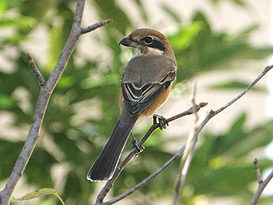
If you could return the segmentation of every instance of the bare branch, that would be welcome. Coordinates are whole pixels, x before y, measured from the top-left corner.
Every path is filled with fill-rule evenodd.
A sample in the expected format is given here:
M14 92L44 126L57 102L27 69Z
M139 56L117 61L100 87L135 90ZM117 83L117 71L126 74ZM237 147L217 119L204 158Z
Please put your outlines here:
M109 20L104 20L92 25L81 29L81 34L84 34L92 31L98 28L113 22L113 19L107 19Z
M107 202L103 202L103 200L111 188L114 182L118 176L125 166L136 153L137 153L137 149L133 149L131 152L125 159L121 164L115 171L113 177L108 181L99 194L97 198L96 205L101 205L112 204L124 198L146 184L146 183L150 181L150 178L152 176L156 173L156 175L158 175L157 171L137 185L128 191L121 195ZM266 67L262 73L241 93L225 105L215 111L211 110L210 110L208 114L202 116L202 118L198 120L194 134L195 135L197 136L201 131L210 119L212 118L234 103L239 99L253 87L267 72L273 68L273 65L271 65ZM153 131L159 127L159 124L153 124L148 131L138 144L140 148L143 144L149 137L153 132ZM167 122L170 122L179 118L186 115L193 114L194 112L193 113L194 108L190 108L189 110L167 119ZM207 105L207 103L201 103L198 105L196 105L196 111L198 111L203 107ZM266 182L268 183L273 176L273 170L272 173L267 177ZM181 150L182 150L180 154L184 151L185 147L185 145L184 145ZM176 161L177 158L174 157ZM158 170L161 170L162 166L161 168Z
M193 107L191 107L191 108L184 112L178 114L174 116L167 119L167 121L168 123L175 120L180 118L186 115L190 115L194 113L193 111ZM196 105L195 106L196 112L197 112L202 108L208 105L208 103L206 102L202 102Z
M271 66L266 66L262 73L248 86L245 90L236 97L229 102L227 104L215 111L214 115L215 115L222 111L234 103L244 95L259 81L266 73L272 69L273 65L269 65Z
M257 189L251 202L250 201L250 205L254 205L258 204L258 202L262 193L264 189L273 177L273 169L271 172L263 182L258 165L258 160L256 157L254 160L254 166L258 181L258 185L259 184Z
M44 78L39 70L36 65L35 62L30 54L28 52L27 56L28 54L28 59L30 67L31 67L36 78L38 82L41 87L45 85L45 83L46 83Z
M67 64L72 53L75 47L82 32L81 27L83 12L85 4L85 0L78 0L77 3L74 19L70 35L62 52L58 61L47 82L45 83L40 73L34 63L30 60L31 66L38 81L42 85L39 97L37 103L29 133L23 148L18 158L10 176L4 188L0 193L0 205L8 205L10 202L10 198L13 191L24 171L32 153L38 140L41 127L50 97ZM97 28L104 25L101 24L94 24L93 28Z
M99 194L97 198L96 205L101 204L111 204L108 202L102 202L105 197L120 173L133 157L137 154L138 154L138 149L134 148L121 163L117 168L114 173L111 179L109 179ZM142 147L145 142L156 129L160 127L160 123L155 123L157 124L153 124L138 144L137 147ZM194 108L192 107L186 111L174 116L167 119L166 120L167 124L168 123L174 120L182 117L188 115L193 114L193 112ZM145 182L147 183L165 169L174 161L170 160L169 162L171 162L170 164L166 165L167 163L160 168L158 174L154 174L156 175L150 179L146 178L149 179ZM207 103L202 102L194 106L197 112L198 111L207 105ZM130 194L133 193L132 190L136 190L141 187L145 185L141 183L140 182L141 186L136 189L134 188L129 192L126 194ZM177 159L177 157L173 157L172 159ZM113 199L115 201L119 201L115 198L115 200ZM119 200L125 197L125 196L119 199ZM179 151L178 154L180 155L183 151L179 154ZM184 150L184 146L183 148L181 150ZM112 201L111 199L111 203L112 205Z
M206 117L199 127L198 129L198 133L202 130L208 121L213 117L221 112L225 109L230 106L238 100L252 88L265 74L273 68L273 65L269 65L271 66L266 66L262 73L248 86L245 90L233 99L223 106L218 109L214 111L215 110L210 110L209 114Z
M168 167L175 161L179 158L185 149L186 145L186 143L174 156L161 167L155 172L146 178L138 184L131 189L107 202L103 203L103 205L106 204L112 204L120 200L133 193L145 185L150 181L153 179Z
M266 66L264 70L262 72L247 88L241 93L233 99L223 106L215 111L211 110L207 115L203 121L202 119L202 121L196 132L197 136L198 135L210 119L212 118L230 106L238 100L250 90L265 74L273 68L273 65L269 65L271 66Z

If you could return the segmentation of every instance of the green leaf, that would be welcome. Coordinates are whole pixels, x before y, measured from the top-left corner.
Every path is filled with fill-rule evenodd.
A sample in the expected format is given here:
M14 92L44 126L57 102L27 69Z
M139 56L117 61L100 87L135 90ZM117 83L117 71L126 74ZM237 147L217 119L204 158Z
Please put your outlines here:
M15 105L15 101L13 97L9 96L10 95L2 94L0 92L0 109L7 109L13 107Z
M177 59L179 70L178 68L177 79L178 82L187 80L201 73L214 70L230 69L236 66L238 67L238 62L243 62L248 59L261 59L266 57L273 53L273 48L269 46L262 46L258 47L251 44L248 36L257 28L256 24L244 29L237 35L232 35L225 31L218 33L212 31L210 24L204 14L199 11L194 16L192 22L188 27L188 33L182 29L178 29L177 37L173 39L170 35L170 41L174 50Z
M253 129L247 131L244 127L246 120L246 114L242 113L236 120L226 134L218 136L213 136L212 134L206 133L202 138L203 144L196 150L187 178L187 182L189 185L194 187L195 194L212 194L216 196L237 196L241 193L247 194L251 194L249 191L249 187L252 182L257 180L256 177L253 166L253 159L248 157L249 153L267 145L272 141L272 137L273 131L272 126L272 122L266 123L253 128ZM272 162L271 160L260 158L259 161L259 165L261 170L271 166Z
M11 18L7 18L3 17L5 18L1 18L0 25L0 27L12 27L10 26L17 28L15 29L26 30L32 28L37 24L36 20L30 17Z
M7 8L7 1L4 0L0 2L0 14L2 14Z
M243 0L232 0L229 2L232 2L236 4L238 6L245 7L249 5ZM210 0L212 3L216 5L221 3L222 2L227 0Z
M37 190L29 193L25 195L24 196L17 199L13 198L18 201L29 200L43 196L52 194L53 195L57 196L63 205L65 205L65 204L61 198L57 193L57 190L49 188L44 188Z
M128 17L127 16L117 4L112 0L95 0L96 3L99 8L98 10L102 19L114 19L113 23L111 23L111 27L115 27L118 31L124 35L126 34L127 28L129 28L131 27L131 23Z
M63 21L59 21L59 22L53 25L50 31L50 48L49 57L47 62L46 69L49 72L47 73L51 73L56 64L59 57L62 51L64 45L62 40L63 36Z
M0 154L1 158L0 163L0 168L1 172L0 179L3 180L9 177L10 175L10 171L12 170L15 163L17 159L24 144L23 142L13 142L1 139L0 140ZM0 136L2 135L0 132Z
M21 3L20 8L21 11L24 16L30 16L34 17L39 21L43 18L49 9L52 8L53 4L53 0L40 1L32 0L21 0L20 3ZM36 9L33 9L34 8Z
M203 28L203 23L201 22L193 22L195 23L178 28L178 30L173 35L169 35L168 38L171 44L174 51L174 52L178 52L181 50L183 50L189 48L194 42L194 41L198 34Z
M36 198L47 195L52 194L54 194L54 196L57 192L57 190L49 188L41 188L43 189L36 190L25 195L17 199L14 199L20 201L33 199Z

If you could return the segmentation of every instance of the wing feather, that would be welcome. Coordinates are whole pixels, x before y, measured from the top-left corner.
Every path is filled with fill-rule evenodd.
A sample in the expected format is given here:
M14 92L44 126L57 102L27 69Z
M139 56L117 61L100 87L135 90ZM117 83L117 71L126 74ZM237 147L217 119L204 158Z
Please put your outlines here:
M140 82L122 82L122 91L124 99L124 102L127 107L127 108L132 115L136 115L137 114L147 107L156 100L159 96L161 94L167 89L175 78L175 71L171 71L156 82L154 83L149 83L143 84Z

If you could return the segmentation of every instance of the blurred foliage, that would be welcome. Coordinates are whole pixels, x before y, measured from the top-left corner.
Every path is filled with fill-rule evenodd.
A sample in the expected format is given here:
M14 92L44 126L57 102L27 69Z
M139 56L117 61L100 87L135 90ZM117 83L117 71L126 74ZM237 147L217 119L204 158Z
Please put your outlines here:
M230 81L223 81L218 83L211 86L211 89L238 89L243 90L248 87L251 82L245 82L236 80L232 80ZM258 85L256 85L252 88L250 89L253 91L262 92L266 93L267 91L266 89Z
M239 6L245 7L248 6L247 2L244 0L210 0L212 3L216 5L220 3L220 2L227 1L231 2Z
M95 7L99 19L113 18L115 22L100 29L103 33L103 41L98 42L112 54L107 63L102 63L100 58L91 60L81 55L81 65L76 64L76 60L81 52L76 48L52 96L43 124L40 141L35 149L24 174L28 184L41 188L46 187L54 189L57 183L56 179L60 180L62 185L59 192L67 204L86 205L95 188L95 184L86 180L86 175L92 163L96 158L111 132L119 113L118 100L120 89L120 78L124 68L124 57L118 44L119 40L136 27L120 6L115 1L97 0L91 5ZM12 68L6 71L4 66L0 64L0 115L11 114L14 119L11 127L19 129L30 125L39 93L39 87L28 65L23 43L37 41L31 34L42 27L46 28L48 32L48 39L46 63L38 66L46 79L50 74L68 37L73 20L75 1L70 0L49 1L23 0L19 1L11 0L1 0L0 5L0 31L9 31L8 35L3 35L0 39L0 52L4 60L10 63ZM265 146L272 140L272 121L258 126L246 132L244 125L247 116L243 113L231 127L229 132L220 136L214 136L210 133L206 133L202 138L203 143L196 152L187 180L186 190L183 194L183 204L194 204L194 198L199 195L216 196L236 196L240 202L248 203L252 195L249 187L256 179L249 153ZM269 46L259 47L252 45L249 40L249 36L258 26L253 24L248 28L243 29L239 34L233 35L227 32L214 32L203 11L198 11L193 17L191 23L178 25L176 31L168 35L176 55L179 66L179 70L176 83L184 82L201 73L221 69L230 69L234 62L247 59L256 60L268 57L273 51ZM147 149L122 172L113 189L115 195L127 190L145 177L152 173L173 155L163 149L163 142L159 140L155 143L147 143ZM153 181L138 191L135 195L142 193L145 197L134 202L141 204L153 204L153 200L163 197L171 198L173 194L173 186L180 163L176 162ZM20 133L20 140L9 139L0 132L0 163L0 181L7 179L23 146L26 133ZM148 25L152 23L146 9L141 0L134 0L134 7L142 14L142 20ZM168 15L176 22L180 23L182 18L167 5L161 4L162 12ZM53 169L59 165L64 165L64 173L54 177ZM269 160L263 159L259 163L261 170L273 165ZM242 88L243 82L236 84L227 82L223 87ZM51 204L59 202L45 199L44 203L49 200ZM14 54L8 52L14 49ZM143 134L138 132L138 138ZM23 92L24 96L18 95ZM269 198L264 197L261 201Z
M248 204L253 195L253 194L246 185L257 180L256 174L253 170L253 157L248 155L252 152L269 144L272 140L272 134L273 130L272 128L273 122L269 122L262 125L259 125L253 129L247 131L243 128L246 121L246 114L244 113L237 119L226 134L218 136L214 136L210 133L204 134L203 139L204 141L201 147L195 152L195 156L192 162L187 179L191 187L194 187L194 193L199 194L208 195L212 193L216 196L229 196L233 195L240 196L241 204ZM263 170L269 166L272 166L272 161L266 159L262 159L258 161L260 169Z

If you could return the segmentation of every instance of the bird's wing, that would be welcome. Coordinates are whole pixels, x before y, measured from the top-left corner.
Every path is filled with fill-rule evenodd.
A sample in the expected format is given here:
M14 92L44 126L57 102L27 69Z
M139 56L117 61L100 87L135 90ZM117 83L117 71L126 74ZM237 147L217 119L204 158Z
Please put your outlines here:
M147 107L157 99L170 85L175 78L175 69L169 71L169 72L162 76L156 81L149 83L144 83L146 84L141 83L141 79L139 82L122 82L122 90L124 101L125 104L127 108L132 115L136 115Z

